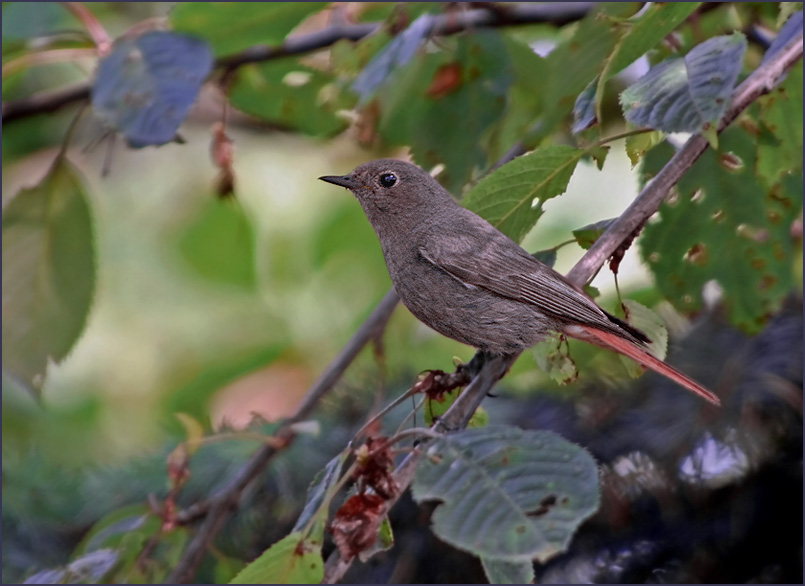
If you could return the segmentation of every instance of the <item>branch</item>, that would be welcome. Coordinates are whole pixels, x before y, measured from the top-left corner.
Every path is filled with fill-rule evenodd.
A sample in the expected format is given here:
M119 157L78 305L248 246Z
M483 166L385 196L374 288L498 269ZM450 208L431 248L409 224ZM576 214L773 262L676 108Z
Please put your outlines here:
M296 412L292 417L282 423L274 435L278 442L260 447L234 478L207 502L188 509L179 516L180 522L187 522L198 516L206 514L205 520L194 536L166 583L185 583L191 581L211 542L220 530L228 517L237 506L242 495L255 479L261 475L276 455L293 440L294 434L292 426L308 417L321 398L330 391L367 343L383 329L399 299L393 287L308 391Z
M629 237L637 226L655 212L667 193L693 164L708 146L707 140L697 135L689 140L624 212L596 242L567 275L570 280L581 286L590 280L625 239ZM719 125L719 132L725 128L757 98L770 90L779 81L780 77L803 56L803 38L801 34L781 49L774 57L754 71L733 93L732 105ZM435 431L446 432L464 428L474 412L498 380L504 376L517 356L497 356L485 357L479 352L473 360L480 358L483 364L478 374L453 405L434 427ZM412 482L422 450L418 450L407 455L394 472L394 478L399 487L398 495L402 494ZM336 548L327 560L323 583L336 583L343 577L354 559L343 559ZM399 496L385 502L382 514L387 514Z
M523 4L510 7L501 5L498 10L478 9L435 16L430 16L430 34L450 35L467 30L480 28L539 23L550 23L559 25L581 19L594 6L595 2L568 2L544 4ZM278 58L306 54L326 48L341 40L359 41L383 28L383 22L346 25L333 25L312 33L295 35L286 39L283 45L277 47L255 46L235 55L223 57L217 60L216 67L228 73L246 64L273 60ZM51 112L75 101L88 99L91 85L87 83L74 88L40 94L3 104L2 119L3 124L24 117L45 112Z

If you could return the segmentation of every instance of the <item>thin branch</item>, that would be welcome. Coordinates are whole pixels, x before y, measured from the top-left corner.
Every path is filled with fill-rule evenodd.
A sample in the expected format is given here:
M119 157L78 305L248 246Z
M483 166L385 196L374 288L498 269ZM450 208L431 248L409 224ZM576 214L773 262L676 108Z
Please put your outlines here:
M309 390L294 415L282 423L274 435L282 447L272 444L267 444L259 448L234 478L207 502L198 504L198 511L191 506L179 516L180 522L186 522L200 514L206 514L204 521L197 531L178 564L168 578L166 583L185 583L191 581L211 542L220 530L228 517L237 506L242 495L255 479L259 477L278 453L294 439L292 425L307 418L322 397L331 390L367 343L384 328L399 299L393 287Z
M690 139L634 201L597 241L567 275L570 280L581 286L590 280L625 239L629 237L637 225L644 221L656 211L667 193L693 164L708 146L708 141L699 135ZM772 59L758 67L733 93L732 105L719 126L720 132L756 99L771 89L785 72L793 66L803 55L803 38L801 34L781 49ZM436 431L445 432L464 428L474 412L497 381L504 376L517 356L493 356L485 360L478 374L453 405L434 427ZM403 493L412 482L422 449L407 455L394 472L394 477L399 489L398 495ZM326 561L324 583L335 583L342 579L354 559L344 559L336 549ZM387 514L399 496L385 502L382 514Z
M72 13L77 18L81 21L97 48L98 54L102 56L106 55L111 48L112 42L111 38L103 26L97 19L93 13L82 3L78 2L63 2L64 7Z
M504 10L475 9L460 13L453 13L430 17L431 33L449 35L471 29L547 22L558 25L581 19L594 6L595 2L567 2L544 4L525 4L508 7ZM382 27L382 22L346 25L333 25L312 33L294 35L286 39L283 45L278 47L256 46L235 55L223 57L216 62L216 67L228 72L250 63L261 62L289 56L302 55L327 48L341 40L358 41L376 32ZM44 112L52 112L72 102L87 99L90 94L90 84L86 83L78 87L41 94L3 104L2 119L3 124L20 118ZM77 5L86 10L80 3L65 3Z
M69 49L56 49L39 51L26 53L17 58L5 62L2 67L2 78L4 79L14 74L34 66L39 66L49 64L75 61L88 58L95 58L99 55L97 49L93 48L71 48Z

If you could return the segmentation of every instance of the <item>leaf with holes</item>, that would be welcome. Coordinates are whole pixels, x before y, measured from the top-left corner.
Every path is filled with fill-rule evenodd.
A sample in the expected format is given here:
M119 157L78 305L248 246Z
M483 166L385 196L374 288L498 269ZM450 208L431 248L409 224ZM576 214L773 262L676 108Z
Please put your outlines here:
M731 322L747 331L755 332L762 328L768 316L778 309L793 285L793 239L789 228L802 210L802 172L788 174L779 184L767 188L755 174L753 164L757 147L755 137L739 127L730 127L721 134L721 153L708 149L681 179L671 200L661 205L657 221L648 223L639 242L641 254L655 275L657 287L673 305L685 314L702 308L702 288L707 281L716 280L724 290L724 302ZM671 157L673 149L665 143L651 150L643 161L640 184L645 185Z
M59 158L48 174L38 186L20 191L5 207L2 218L2 307L3 366L29 387L40 387L49 360L60 361L67 355L83 331L90 309L96 277L94 230L88 199L81 179L76 170L64 158Z
M559 334L552 334L542 341L534 345L531 350L537 365L556 382L561 385L565 385L574 382L578 377L578 371L575 362L571 357L567 348Z
M669 132L700 132L716 126L730 102L732 91L742 67L746 44L744 35L736 32L731 35L712 38L696 46L683 58L668 59L654 67L644 76L620 94L620 101L627 121L638 126L644 126Z
M235 576L231 584L319 584L324 576L323 560L321 553L321 542L316 542L304 539L302 533L294 532L272 546Z
M478 182L462 201L464 206L480 215L515 241L520 241L536 223L543 213L542 206L543 202L564 193L577 164L586 151L563 145L550 145L539 148L531 153L517 158L491 173Z
M585 450L548 431L525 431L512 427L492 426L448 434L428 444L418 465L412 488L413 498L419 502L434 500L442 501L432 516L433 530L440 538L457 547L483 557L507 561L546 560L564 550L579 525L597 510L599 504L598 471L596 462Z
M310 15L323 9L328 3L322 2L178 2L170 13L171 26L176 30L198 35L206 40L218 56L235 53L249 48L255 45L280 45L291 31Z
M138 148L150 145L160 145L174 140L178 129L196 98L203 82L213 66L212 54L204 41L176 33L161 31L150 31L134 39L122 38L115 43L111 52L100 61L92 87L92 105L96 114L107 123L122 133L131 147Z

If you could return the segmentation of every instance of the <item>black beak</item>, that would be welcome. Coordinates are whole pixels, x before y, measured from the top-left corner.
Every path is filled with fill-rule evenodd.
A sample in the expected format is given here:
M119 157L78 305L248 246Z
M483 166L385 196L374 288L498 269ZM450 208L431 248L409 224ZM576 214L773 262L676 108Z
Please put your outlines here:
M352 189L358 187L358 183L349 175L343 176L323 176L318 178L321 180L333 184L344 187L348 189Z

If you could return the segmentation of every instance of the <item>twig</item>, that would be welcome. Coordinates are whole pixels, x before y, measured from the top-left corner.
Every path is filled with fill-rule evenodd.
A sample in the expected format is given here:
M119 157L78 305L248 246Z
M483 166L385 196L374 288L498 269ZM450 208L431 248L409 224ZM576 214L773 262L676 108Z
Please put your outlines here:
M595 2L567 2L544 4L525 4L513 6L504 12L484 9L471 10L458 15L441 15L431 17L431 32L447 35L454 34L470 28L478 28L547 22L559 25L580 19L594 6ZM382 23L358 24L329 26L316 32L290 36L280 47L255 46L238 54L221 58L216 63L216 67L228 72L246 64L267 61L283 57L307 54L331 46L341 40L357 41L376 32L382 27ZM90 94L90 84L86 83L77 87L40 94L3 104L2 120L4 124L20 118L44 112L51 112L75 101L87 99ZM90 29L97 44L98 40ZM88 21L83 21L88 28Z
M173 571L167 579L167 583L185 583L191 581L211 542L220 530L232 510L236 507L242 495L255 479L261 475L271 461L283 448L272 444L266 444L258 449L234 478L207 502L198 504L198 511L193 506L178 516L179 521L184 523L200 514L206 514L203 524L199 528ZM398 302L398 296L392 288L309 390L294 415L282 423L274 436L284 446L291 442L294 435L292 425L306 418L321 399L335 384L364 347L385 325Z
M63 2L64 7L80 20L95 44L99 55L103 56L107 54L111 48L112 40L101 23L97 19L94 15L83 3L77 2Z
M625 211L616 222L612 224L568 274L570 280L581 286L590 280L613 253L638 225L656 211L668 191L692 165L709 144L703 137L697 136L690 139ZM803 42L801 34L790 42L771 59L756 70L735 90L731 106L719 127L720 132L756 99L773 87L779 78L802 57ZM434 430L442 432L464 428L474 412L497 381L503 376L517 356L494 356L484 362L479 373L444 416L434 425ZM416 467L422 452L418 450L409 454L399 465L393 474L401 495L413 480ZM339 581L349 569L353 560L343 559L336 549L326 561L324 583L334 583ZM386 500L382 514L386 514L399 497Z

